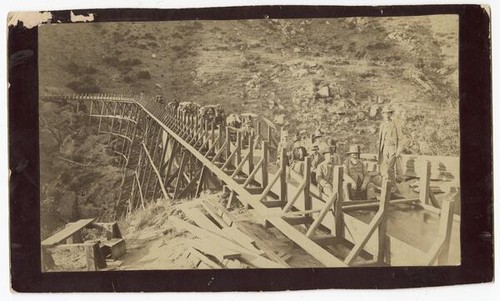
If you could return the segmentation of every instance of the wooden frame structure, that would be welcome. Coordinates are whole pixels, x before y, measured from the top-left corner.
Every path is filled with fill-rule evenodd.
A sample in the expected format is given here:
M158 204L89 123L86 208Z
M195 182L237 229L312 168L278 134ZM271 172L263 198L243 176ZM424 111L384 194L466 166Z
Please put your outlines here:
M383 181L381 201L362 204L343 204L343 167L334 167L333 195L322 194L311 182L311 159L306 157L302 175L294 173L288 165L285 149L278 150L279 132L268 119L253 120L254 132L250 133L221 124L210 123L195 113L191 114L143 97L104 95L65 96L65 100L76 100L78 111L83 101L88 109L89 124L97 128L98 133L109 135L108 146L120 158L124 179L118 202L128 202L124 215L159 199L175 199L198 196L204 189L220 189L224 187L231 192L227 207L236 199L252 210L255 216L265 224L276 228L327 267L343 267L363 265L404 265L404 257L409 253L423 259L418 265L447 264L448 255L453 228L457 228L457 222L453 220L453 205L449 202L440 208L426 209L439 217L441 226L435 228L436 240L430 250L423 250L395 236L388 225L388 207L398 203L418 202L430 207L429 177L421 177L421 198L409 200L391 200L388 192L389 182ZM377 213L367 222L357 218L350 212L367 208L378 208ZM332 250L340 248L348 251L343 255L336 254ZM399 255L395 250L402 250L405 255Z

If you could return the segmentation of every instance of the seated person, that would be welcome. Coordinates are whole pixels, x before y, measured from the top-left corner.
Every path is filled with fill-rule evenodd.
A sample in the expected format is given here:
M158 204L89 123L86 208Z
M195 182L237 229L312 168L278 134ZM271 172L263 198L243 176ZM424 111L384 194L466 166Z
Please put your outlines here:
M317 144L313 144L311 151L311 182L313 185L317 185L316 178L316 170L320 163L324 161L324 157L323 156L319 151L319 145Z
M363 200L370 199L375 197L374 192L375 185L371 182L371 177L370 173L366 172L364 164L360 159L360 145L352 145L347 153L348 158L344 161L344 181L343 186L345 198L346 201L353 200Z
M319 189L321 193L324 193L329 196L332 194L333 173L333 169L335 165L340 165L340 162L336 162L334 157L329 147L320 147L320 152L324 157L324 161L319 164L316 170L316 181Z
M337 165L341 165L342 163L342 159L340 155L340 154L337 153L337 142L335 139L331 138L330 137L327 141L327 144L330 149L335 163L333 164Z

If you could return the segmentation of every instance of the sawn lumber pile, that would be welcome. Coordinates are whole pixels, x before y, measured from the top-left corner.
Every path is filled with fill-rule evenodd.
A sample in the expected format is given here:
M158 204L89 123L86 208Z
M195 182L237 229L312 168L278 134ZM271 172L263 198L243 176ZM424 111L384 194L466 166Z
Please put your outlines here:
M275 252L267 247L264 242L250 232L240 223L222 206L215 201L202 201L198 207L192 206L184 206L181 208L187 218L195 224L180 219L172 215L169 219L176 228L186 230L198 238L190 241L190 247L185 255L187 259L192 261L197 268L206 269L251 268L285 268L289 267L285 260L289 258L284 254L277 255Z

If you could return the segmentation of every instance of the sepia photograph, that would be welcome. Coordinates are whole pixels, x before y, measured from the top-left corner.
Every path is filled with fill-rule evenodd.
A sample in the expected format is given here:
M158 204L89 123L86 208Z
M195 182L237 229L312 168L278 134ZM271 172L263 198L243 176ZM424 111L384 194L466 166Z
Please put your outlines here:
M287 19L49 24L39 27L41 233L44 271L257 268L460 265L460 140L458 102L458 15L428 16L375 18ZM86 20L91 21L91 16L74 16Z
M54 11L9 14L9 79L10 131L23 134L10 135L10 154L15 167L11 182L11 245L16 254L20 232L32 234L29 261L37 280L84 279L90 276L106 280L90 290L101 291L172 290L191 291L181 278L204 290L270 290L338 287L347 288L410 287L459 283L488 278L488 273L478 276L491 260L492 236L491 153L491 99L486 96L492 79L475 72L477 81L471 80L474 70L487 71L488 57L466 45L488 46L471 42L470 31L485 28L472 14L485 15L479 6L433 7L370 7L340 11L335 7L294 7L261 7L164 10L121 9ZM160 275L172 280L166 290L151 282ZM27 191L17 180L28 180L35 188ZM142 281L138 286L124 284L135 276ZM25 153L32 151L37 161L23 160ZM23 215L30 205L34 209L32 219ZM18 226L29 221L30 232ZM20 81L37 83L31 89ZM15 203L26 196L31 202ZM22 45L34 41L35 49ZM482 60L464 60L476 56Z

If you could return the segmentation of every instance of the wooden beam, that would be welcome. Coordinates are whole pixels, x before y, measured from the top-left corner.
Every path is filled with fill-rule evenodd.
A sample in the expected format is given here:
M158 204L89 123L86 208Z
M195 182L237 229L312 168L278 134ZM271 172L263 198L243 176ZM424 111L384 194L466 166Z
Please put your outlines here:
M266 187L268 184L268 151L268 143L265 141L263 141L262 146L262 163L260 164L261 172L261 176L262 180L261 181L262 187Z
M204 180L206 176L205 177L206 171L206 167L207 166L203 165L198 181L197 188L195 193L195 197L199 197L203 188Z
M451 199L442 201L442 207L441 212L439 232L438 237L436 241L428 252L428 257L425 262L426 265L433 265L437 260L439 265L448 265L449 249L453 221L454 201Z
M255 253L243 247L224 237L218 235L210 231L193 225L174 216L169 217L169 219L173 224L177 228L186 230L199 238L211 240L214 244L223 246L231 250L240 252L242 254L255 255L259 256L260 255Z
M389 246L390 242L387 233L388 211L389 202L391 199L390 184L386 183L383 183L383 189L381 192L381 199L380 203L379 210L383 212L381 215L380 222L378 228L378 243L377 262L381 264L384 263L390 254L390 250Z
M343 185L343 176L344 170L343 166L335 166L333 171L334 173L332 186L334 190L337 194L337 200L334 206L335 230L335 235L338 237L345 237L345 225L342 207L342 203L344 198Z
M204 253L212 256L216 258L220 263L225 259L236 259L241 257L240 253L236 251L224 248L224 246L213 242L207 239L192 239L189 243L192 247Z
M41 243L42 246L49 247L57 244L68 238L85 227L91 224L95 221L96 218L92 218L90 219L82 219L70 224L69 226L58 232L46 239Z
M163 184L163 179L162 181L161 175L159 171L154 164L154 163L151 157L148 152L144 143L141 143L142 146L148 159L149 159L150 164L153 169L155 173L163 195L164 195L165 199L170 199L170 197L167 192Z
M427 161L422 175L420 179L420 190L419 194L420 202L423 204L429 205L429 196L430 186L431 166L431 162Z
M248 136L250 137L248 144L248 154L247 152L248 158L248 167L247 174L249 174L253 171L254 167L254 140L253 135Z
M174 192L174 199L177 199L178 195L180 192L181 184L182 180L181 176L183 175L185 165L189 155L188 155L185 150L182 155L182 157L180 165L178 171L176 184Z
M209 267L209 268L216 269L222 269L222 267L218 264L207 257L204 254L192 247L190 247L188 251L191 254L188 256L194 256Z
M333 205L338 198L338 193L334 193L329 199L321 211L318 216L314 221L312 225L307 229L306 235L307 237L311 237L319 226L328 212L331 210Z
M378 208L380 205L380 201L368 202L362 203L357 205L355 200L353 202L347 205L343 205L342 208L344 211L355 210L364 210L374 208ZM420 198L410 198L406 199L401 199L391 200L389 201L389 205L405 204L410 203L418 203L420 202Z
M272 250L259 238L246 228L245 225L240 222L228 211L222 206L218 203L214 201L208 201L202 203L202 204L209 214L221 224L228 226L235 225L237 229L238 229L248 236L252 241L254 241L256 246L261 249L268 258L285 267L289 267L289 265L283 260ZM215 213L218 211L227 218L229 219L229 222L224 221L220 216Z
M384 216L386 213L387 206L387 202L390 197L390 184L391 182L386 179L384 179L382 194L384 197L381 201L382 203L377 213L373 218L369 225L367 230L361 241L356 243L354 247L350 252L344 261L348 265L352 265L372 235L383 220Z
M311 177L311 158L312 157L308 156L305 158L304 173L303 191L304 205L304 210L308 210L312 209L312 198L310 193Z
M237 134L236 147L235 151L236 151L235 161L235 165L237 165L240 163L241 159L241 155L242 139L242 133L238 131Z
M281 150L280 163L280 171L281 169L280 178L280 191L279 200L283 202L287 202L287 163L288 165L286 154L286 148L283 147Z
M197 186L196 184L197 184L200 173L201 175L202 170L199 170L188 184L183 189L179 194L177 198L182 198L186 196L186 195L189 191L190 190Z
M204 229L212 232L219 235L223 236L222 229L220 228L204 215L199 209L193 208L185 208L181 210L186 214L186 215L189 219L196 223L197 226Z

